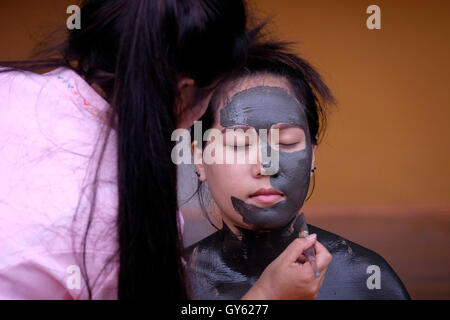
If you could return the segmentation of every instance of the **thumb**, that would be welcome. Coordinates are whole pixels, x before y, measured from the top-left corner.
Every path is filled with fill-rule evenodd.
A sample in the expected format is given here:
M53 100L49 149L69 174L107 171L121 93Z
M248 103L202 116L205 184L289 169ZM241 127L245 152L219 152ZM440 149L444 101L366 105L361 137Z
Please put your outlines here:
M288 263L292 263L296 261L303 252L310 247L313 246L316 240L316 234L312 234L305 238L297 238L290 243L288 247L287 247L280 256L284 261L286 259Z

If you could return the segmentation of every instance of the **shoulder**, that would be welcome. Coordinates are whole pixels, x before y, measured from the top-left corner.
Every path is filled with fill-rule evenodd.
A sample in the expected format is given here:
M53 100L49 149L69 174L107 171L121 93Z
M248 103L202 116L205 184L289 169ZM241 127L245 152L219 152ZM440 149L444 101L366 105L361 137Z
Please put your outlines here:
M377 264L384 267L388 265L383 257L374 251L364 247L341 236L320 228L310 225L310 233L316 233L318 241L327 248L327 249L333 256L333 258L339 258L341 257L347 259L359 264Z
M39 74L27 71L17 70L13 70L9 71L4 68L0 66L0 89L5 90L6 88L9 89L13 87L31 88L36 87L34 88L41 86L45 81L44 77Z
M324 284L319 297L325 298L352 299L410 299L409 295L403 283L388 262L380 255L374 251L342 237L338 235L314 226L310 226L310 233L317 233L318 241L325 246L332 255L333 259L328 268L325 278Z
M28 71L18 70L5 71L5 69L0 67L0 89L3 99L0 104L19 102L21 103L32 102L40 98L49 97L63 94L64 90L58 87L54 81L61 74L70 72L65 68L59 68L44 74L40 74Z
M38 74L33 72L18 70L6 71L0 65L0 92L2 99L0 106L15 105L17 111L17 106L30 107L37 103L45 103L51 111L53 105L67 112L67 105L78 107L79 111L86 111L91 114L96 114L97 117L103 117L108 110L109 104L81 77L76 72L69 68L65 67L60 67L43 74ZM61 107L66 104L66 108Z

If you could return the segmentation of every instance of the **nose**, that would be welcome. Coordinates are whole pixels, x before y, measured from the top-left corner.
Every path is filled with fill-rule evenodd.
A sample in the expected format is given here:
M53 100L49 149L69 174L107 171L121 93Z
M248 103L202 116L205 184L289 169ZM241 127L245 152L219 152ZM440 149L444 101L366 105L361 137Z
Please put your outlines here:
M267 157L267 156L263 158L263 148L266 148L265 152L266 156L270 147L267 143L263 142L262 143L260 138L258 138L258 142L257 149L256 147L255 151L257 154L257 159L256 164L253 164L252 172L254 177L269 176L273 176L278 174L278 169L275 173L274 170L268 170L273 167L272 166L272 158ZM271 149L271 154L273 151L273 149Z

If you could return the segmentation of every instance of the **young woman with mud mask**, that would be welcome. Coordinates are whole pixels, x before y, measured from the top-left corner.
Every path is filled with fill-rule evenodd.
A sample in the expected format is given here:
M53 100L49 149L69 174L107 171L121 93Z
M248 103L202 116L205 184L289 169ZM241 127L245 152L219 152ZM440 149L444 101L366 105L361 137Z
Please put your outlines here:
M223 228L188 248L188 269L191 277L194 299L239 299L270 270L270 265L300 233L306 225L304 215L300 211L306 198L314 168L314 153L318 143L319 123L324 123L324 104L334 102L333 97L317 73L306 61L286 51L282 44L267 44L255 46L246 67L238 76L224 81L215 92L205 115L201 118L203 130L209 129L215 135L202 147L198 147L199 140L194 140L192 147L199 181L207 183L216 208L223 221ZM310 225L308 230L318 237L314 246L320 277L314 279L312 267L303 255L293 255L290 262L292 269L305 277L299 276L299 284L317 288L314 294L297 298L342 299L408 299L409 295L398 277L385 260L374 252L329 232ZM380 287L370 288L367 281L370 275L366 271L369 266L378 266L383 281ZM270 285L275 289L284 279L280 274ZM212 153L214 147L214 159L207 159ZM217 159L222 159L222 163L217 163Z

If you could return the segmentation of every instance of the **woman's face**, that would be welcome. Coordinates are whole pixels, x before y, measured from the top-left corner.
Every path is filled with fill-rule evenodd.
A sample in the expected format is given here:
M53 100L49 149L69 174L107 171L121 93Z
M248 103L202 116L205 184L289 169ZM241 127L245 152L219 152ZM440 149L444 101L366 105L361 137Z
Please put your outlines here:
M228 153L234 156L235 163L209 164L205 161L196 165L200 180L208 182L208 186L225 223L235 232L235 226L248 229L266 231L285 226L295 217L302 206L307 194L314 157L314 149L311 143L306 115L303 107L292 94L287 80L278 76L261 75L242 80L229 94L231 100L217 110L217 122L214 127L222 132L222 138L207 143L205 149L213 143L215 156L219 157ZM278 161L278 170L267 170L268 164L263 162L263 150L271 155L278 153L278 157L274 157L271 161ZM200 149L194 148L196 157L202 156ZM237 162L237 157L245 158L245 163ZM264 128L268 134L266 139L263 133Z

